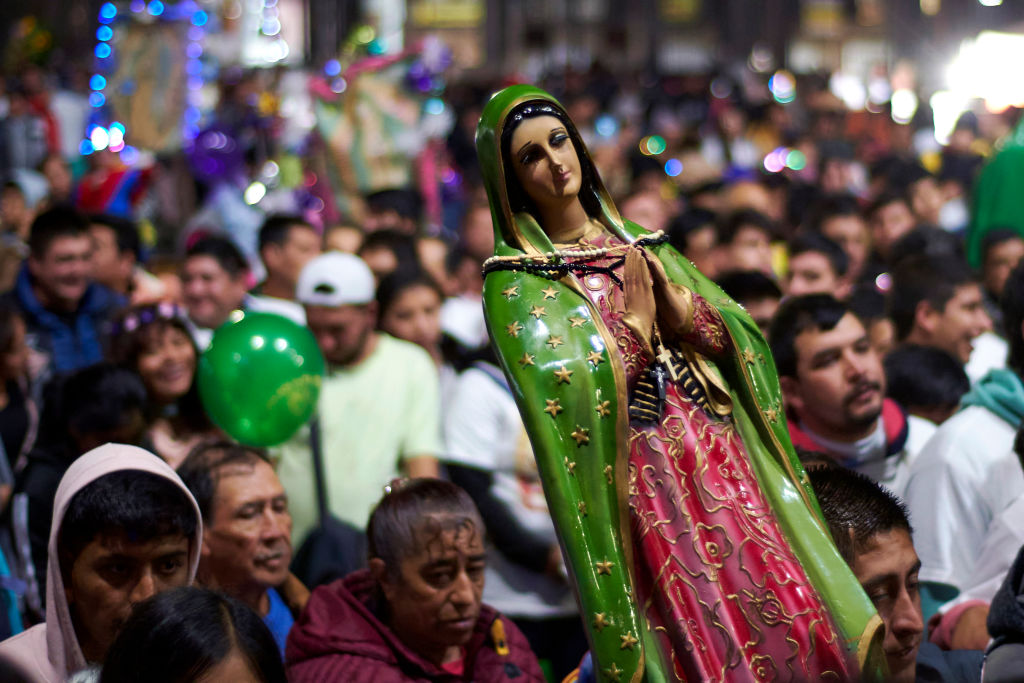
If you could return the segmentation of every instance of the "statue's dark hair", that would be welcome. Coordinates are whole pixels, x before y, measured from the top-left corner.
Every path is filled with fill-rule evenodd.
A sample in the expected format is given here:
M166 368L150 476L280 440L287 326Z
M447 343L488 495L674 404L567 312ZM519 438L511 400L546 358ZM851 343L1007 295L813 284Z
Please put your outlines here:
M535 205L519 184L512 165L511 139L516 128L527 119L543 116L553 116L565 126L580 161L582 179L579 197L587 214L592 217L599 217L603 214L598 191L598 175L590 160L579 133L572 121L562 109L545 100L532 100L516 106L508 116L501 134L500 149L507 190L509 204L513 213L525 211L539 218Z

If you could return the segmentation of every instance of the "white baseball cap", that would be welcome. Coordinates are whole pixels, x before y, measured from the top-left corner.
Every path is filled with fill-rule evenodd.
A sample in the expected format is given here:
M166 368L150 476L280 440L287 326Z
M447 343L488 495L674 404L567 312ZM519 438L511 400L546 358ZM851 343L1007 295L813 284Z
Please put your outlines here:
M296 298L300 303L314 306L335 307L347 305L364 305L372 301L375 295L375 282L372 272L362 259L355 255L339 252L328 252L318 256L305 265L299 276L296 289Z

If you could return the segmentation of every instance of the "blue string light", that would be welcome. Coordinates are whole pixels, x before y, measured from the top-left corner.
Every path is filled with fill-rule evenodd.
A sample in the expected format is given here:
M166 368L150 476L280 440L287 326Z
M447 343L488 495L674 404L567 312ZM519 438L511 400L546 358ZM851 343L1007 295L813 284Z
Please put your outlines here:
M109 25L102 25L97 29L96 36L99 41L109 41L113 36L113 31Z
M117 16L117 8L113 3L108 2L101 6L99 13L99 19L100 23L109 23Z
M103 90L106 86L106 81L105 77L99 74L94 74L90 79L89 83L90 89L95 91L99 91Z
M159 16L163 13L165 8L163 3L159 0L153 0L148 6L147 10L150 15L155 16Z
M112 50L109 44L108 45L106 42L97 44L94 52L97 58L101 59L105 59L111 56Z

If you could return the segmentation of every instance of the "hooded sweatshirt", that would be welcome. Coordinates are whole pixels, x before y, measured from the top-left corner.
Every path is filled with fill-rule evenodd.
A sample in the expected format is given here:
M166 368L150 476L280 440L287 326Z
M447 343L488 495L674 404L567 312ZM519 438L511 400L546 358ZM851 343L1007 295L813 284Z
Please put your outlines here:
M120 470L137 470L151 473L169 480L183 491L192 505L196 516L196 532L189 542L188 583L194 580L198 566L202 533L200 511L194 499L172 468L157 456L139 447L117 444L106 444L84 454L71 465L61 480L54 502L53 522L49 538L45 622L0 643L0 657L21 668L29 681L44 683L59 683L88 665L79 645L66 597L57 548L59 533L68 505L75 494L100 477Z
M455 683L459 681L541 683L545 680L535 657L522 633L507 619L483 604L472 638L464 647L464 673L460 675L449 672L428 661L405 645L390 628L379 619L374 609L374 581L367 569L315 589L305 610L289 635L286 651L288 680L292 683L319 683L323 681L345 681L349 683Z

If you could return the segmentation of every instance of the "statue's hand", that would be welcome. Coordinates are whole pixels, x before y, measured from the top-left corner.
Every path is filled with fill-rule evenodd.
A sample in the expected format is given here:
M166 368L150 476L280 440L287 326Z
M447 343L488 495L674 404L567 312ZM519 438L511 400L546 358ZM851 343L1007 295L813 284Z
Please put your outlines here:
M651 339L656 310L654 293L652 289L650 269L641 249L631 247L627 252L624 269L624 300L626 311L622 321L634 332L651 358L655 355Z
M653 291L656 302L659 321L663 331L679 337L690 333L693 329L693 306L692 293L689 289L671 282L668 277L660 260L652 256L647 261L653 280Z

